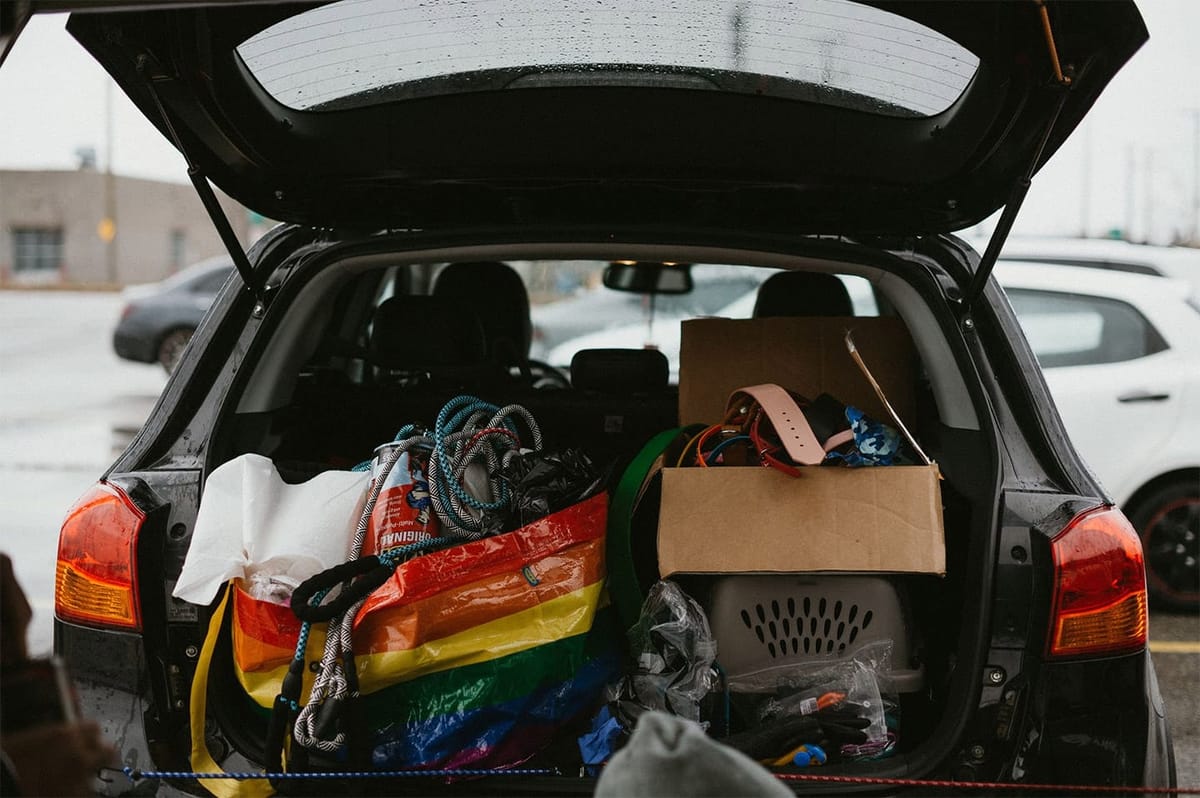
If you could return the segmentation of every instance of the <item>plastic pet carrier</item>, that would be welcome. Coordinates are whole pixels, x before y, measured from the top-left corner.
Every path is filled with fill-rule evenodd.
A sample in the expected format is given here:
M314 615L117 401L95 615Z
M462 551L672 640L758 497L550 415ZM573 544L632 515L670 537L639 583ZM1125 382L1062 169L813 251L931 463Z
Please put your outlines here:
M731 678L783 665L848 660L865 645L891 640L892 686L897 693L919 692L924 687L924 668L916 657L917 646L901 588L888 578L851 575L770 575L730 575L714 580L708 610L710 626L718 645L718 660Z

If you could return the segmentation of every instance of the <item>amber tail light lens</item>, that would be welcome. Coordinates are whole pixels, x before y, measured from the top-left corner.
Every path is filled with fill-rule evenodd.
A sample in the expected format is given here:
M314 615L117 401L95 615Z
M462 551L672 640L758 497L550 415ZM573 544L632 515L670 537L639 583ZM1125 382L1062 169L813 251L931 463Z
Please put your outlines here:
M69 511L60 531L55 590L55 613L60 619L95 627L140 630L141 620L139 611L135 556L137 539L145 515L122 490L112 484L99 483L88 490Z
M1140 538L1122 513L1112 507L1099 507L1077 515L1051 542L1055 571L1055 583L1050 632L1047 653L1052 658L1125 653L1144 649L1148 635L1147 599L1144 560Z

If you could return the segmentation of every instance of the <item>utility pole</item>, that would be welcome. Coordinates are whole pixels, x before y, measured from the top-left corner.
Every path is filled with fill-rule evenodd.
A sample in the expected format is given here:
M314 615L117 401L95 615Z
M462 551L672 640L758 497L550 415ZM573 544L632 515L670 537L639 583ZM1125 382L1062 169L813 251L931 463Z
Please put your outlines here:
M1193 128L1193 167L1192 185L1193 192L1190 225L1190 242L1193 246L1200 247L1200 108L1191 109Z
M1154 173L1153 160L1154 150L1148 147L1145 150L1144 199L1143 212L1144 216L1142 236L1143 243L1153 243L1155 223L1154 210Z
M1126 202L1124 228L1121 238L1127 241L1132 241L1132 229L1134 221L1136 203L1135 199L1137 166L1136 161L1136 151L1133 144L1126 144L1126 177L1125 198Z
M113 171L113 79L105 76L105 103L106 148L105 157L104 190L104 219L101 223L99 232L106 249L106 276L109 284L117 284L116 220L115 177Z
M1089 236L1090 218L1091 173L1092 163L1092 144L1091 127L1085 122L1083 126L1083 148L1082 173L1080 183L1081 189L1080 204L1080 228L1079 237L1085 239Z

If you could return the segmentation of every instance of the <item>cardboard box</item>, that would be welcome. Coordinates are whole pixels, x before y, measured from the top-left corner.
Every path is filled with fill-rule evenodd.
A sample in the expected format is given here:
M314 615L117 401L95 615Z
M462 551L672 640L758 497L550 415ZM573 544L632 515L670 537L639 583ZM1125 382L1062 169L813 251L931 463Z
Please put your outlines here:
M680 422L685 425L696 423L711 424L721 420L730 393L740 387L772 382L813 399L823 391L854 405L873 417L885 422L889 419L873 390L848 355L843 340L849 329L870 369L900 417L908 424L915 418L915 378L919 361L905 325L897 318L819 317L783 317L758 319L697 319L683 322L680 358Z
M945 556L939 476L935 465L850 468L810 466L798 478L764 467L664 468L658 535L659 571L664 577L677 573L889 572L945 574ZM772 381L812 398L825 391L883 421L889 420L873 390L845 351L844 334L851 327L858 350L904 421L913 418L917 358L907 331L897 318L774 318L753 320L706 319L684 322L681 352L680 415L682 423L713 423L722 417L729 394L739 387Z

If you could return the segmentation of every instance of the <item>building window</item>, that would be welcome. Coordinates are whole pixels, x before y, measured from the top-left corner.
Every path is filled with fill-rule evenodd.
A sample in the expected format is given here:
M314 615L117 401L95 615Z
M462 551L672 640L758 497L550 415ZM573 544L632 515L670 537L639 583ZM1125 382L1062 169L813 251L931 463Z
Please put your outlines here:
M170 232L170 252L169 257L170 271L173 273L183 268L185 264L186 254L186 232L181 229L175 229Z
M58 271L62 263L62 228L14 228L11 233L14 247L13 268L15 274L34 274Z

